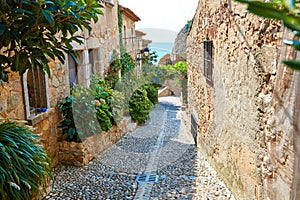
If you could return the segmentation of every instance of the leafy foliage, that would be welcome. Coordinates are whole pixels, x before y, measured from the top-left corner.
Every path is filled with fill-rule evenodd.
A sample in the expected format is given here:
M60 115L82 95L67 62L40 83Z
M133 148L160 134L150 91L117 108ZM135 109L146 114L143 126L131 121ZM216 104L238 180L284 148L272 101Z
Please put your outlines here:
M293 5L288 5L286 0L271 0L267 2L258 1L244 0L235 0L242 3L248 4L248 10L253 13L259 16L280 20L282 20L283 24L295 34L295 36L299 37L300 35L300 17L299 13L300 3L299 1L293 1ZM300 70L300 62L297 60L284 60L283 63L293 69ZM293 46L295 50L299 51L300 49L300 42L297 40L288 40L287 39L286 44Z
M153 103L151 104L156 104L158 101L158 91L157 87L153 84L147 84L141 87L147 92L147 95L148 99Z
M149 117L150 110L153 106L152 102L149 99L147 95L147 91L142 87L138 89L132 94L132 95L129 102L129 111L132 119L140 123L144 123Z
M118 3L118 22L119 36L120 50L121 54L125 52L125 48L123 42L123 23L122 12L121 7Z
M17 125L13 123L7 122L0 124L0 157L1 161L0 168L0 199L13 200L29 200L40 193L40 187L45 188L47 181L47 179L50 175L50 169L48 165L49 159L41 145L37 145L38 139L37 141L38 136L28 129Z
M95 100L96 112L97 118L102 130L106 131L109 130L112 126L112 121L113 121L112 117L111 108L110 109L112 94L113 90L107 86L104 80L95 75L92 76L91 84L91 88L93 91Z
M63 115L64 119L61 124L64 128L63 131L65 140L68 141L82 142L85 138L94 134L100 134L102 130L105 131L109 130L114 124L118 124L121 120L123 116L123 107L125 99L123 94L110 88L103 79L102 79L97 75L92 75L91 79L91 83L90 87L85 87L78 85L73 86L71 96L66 98L58 104L59 108Z
M135 60L134 60L130 54L126 53L125 53L121 55L121 71L122 69L121 73L123 76L126 72L127 73L133 69L135 68L136 64Z
M72 47L71 43L74 42L82 43L82 37L74 34L78 31L86 29L91 31L90 20L98 21L98 14L102 14L100 8L103 6L95 0L72 0L68 1L54 0L25 0L19 1L13 0L11 1L0 1L0 52L3 52L0 56L0 82L7 82L8 78L7 74L9 70L16 71L22 74L28 69L33 67L42 69L50 75L49 62L49 58L53 59L58 58L63 64L65 59L64 52L72 56L76 60L76 54Z
M124 106L125 98L124 94L116 90L113 90L112 94L111 103L111 110L113 119L112 123L116 125L120 123L123 117L125 107L124 109Z
M74 97L72 95L69 97L65 97L65 99L64 100L59 102L57 106L58 106L64 117L64 119L61 123L61 124L64 128L63 130L64 136L64 140L69 141L74 141L79 142L81 141L78 134L76 129L72 111L73 105L73 101Z
M183 61L179 61L181 62L178 62L173 65L165 65L157 66L155 70L156 76L157 77L152 77L162 83L167 80L172 79L176 80L177 82L182 80L187 79L187 63Z
M144 53L144 50L141 51L142 57L142 62L145 66L145 64L153 66L158 60L157 61L158 56L156 51L150 51L148 56L147 57Z
M119 71L121 71L121 74L122 76L129 72L133 69L135 68L136 64L135 60L132 58L130 54L126 53L122 54L121 56L115 52L114 52L113 56L113 60L110 65L110 67L107 72L105 78L106 81L111 88L115 88L116 83L119 81L120 81L119 76Z
M63 127L63 132L64 136L63 139L67 141L82 142L85 138L94 134L102 132L99 127L97 119L92 118L94 117L96 112L95 107L95 103L93 91L89 88L84 87L79 85L75 85L72 89L70 97L66 97L64 100L59 102L58 106L64 117L64 120L60 123Z

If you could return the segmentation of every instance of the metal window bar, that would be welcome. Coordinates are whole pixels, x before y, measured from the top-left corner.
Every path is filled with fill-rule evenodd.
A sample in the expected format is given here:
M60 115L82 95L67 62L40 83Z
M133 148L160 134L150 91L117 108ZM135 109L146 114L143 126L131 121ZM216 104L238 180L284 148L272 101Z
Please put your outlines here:
M212 82L212 41L204 41L204 74L208 81Z
M197 138L198 124L194 115L192 113L191 116L191 133L194 139L196 146L197 144Z
M39 103L37 111L37 113L40 113L41 112L41 108L44 106L42 104L43 100L42 85L43 87L41 77L41 73L39 68L37 68L38 85L40 87L36 88L38 89L39 99Z
M31 78L33 86L33 95L34 103L33 101L34 105L34 109L33 113L30 113L36 115L37 101L36 91L37 89L37 85L36 83L34 73L35 75L34 69L32 66L31 71Z
M232 4L231 0L228 0L228 8L231 13L232 11Z
M32 88L28 88L28 91L30 90L31 91L29 95L30 100L29 105L30 115L34 116L42 112L42 108L47 108L46 94L46 90L45 88L46 86L44 74L41 72L39 68L32 67L30 70L32 71L27 75L31 77L28 79L27 86L28 87L30 86Z

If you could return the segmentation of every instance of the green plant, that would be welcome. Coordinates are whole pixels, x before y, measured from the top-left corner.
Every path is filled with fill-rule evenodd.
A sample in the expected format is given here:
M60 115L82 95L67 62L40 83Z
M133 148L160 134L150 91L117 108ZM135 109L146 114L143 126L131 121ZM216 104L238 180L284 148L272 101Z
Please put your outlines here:
M300 3L299 1L289 1L289 5L286 0L271 0L267 2L256 1L246 0L235 0L242 3L248 4L248 10L256 15L268 18L280 20L282 21L284 25L294 33L296 37L300 38L300 17L299 13ZM293 69L300 70L300 60L283 60L282 62L289 67ZM292 46L295 50L300 51L300 44L299 40L285 40L285 43Z
M150 110L153 106L152 102L151 102L147 96L147 94L146 90L141 87L142 88L137 89L132 95L129 101L129 111L132 119L140 123L144 123L149 117Z
M95 105L96 107L95 97L93 91L89 88L78 85L72 87L71 96L66 98L58 103L59 110L63 113L64 119L61 123L63 127L64 140L68 141L81 142L87 137L97 133L101 133L101 130L99 126L98 121L96 117L96 112Z
M28 129L9 122L0 123L0 157L1 161L0 168L0 198L4 200L29 200L38 195L41 187L45 189L50 173L49 162L49 158L41 145L38 144L38 136Z
M154 106L158 101L158 91L157 87L153 84L147 84L143 86L142 85L142 89L143 89L147 92L147 96L148 98L152 103Z
M90 21L93 20L97 23L98 15L103 13L100 9L102 6L97 0L70 0L66 1L54 0L22 0L20 1L0 1L0 52L3 52L0 56L0 82L7 82L8 78L7 74L9 70L16 71L22 74L29 68L34 67L42 69L50 75L49 62L49 58L53 59L58 58L63 64L65 59L64 53L70 54L76 61L76 53L71 44L72 42L83 43L81 36L75 33L79 30L91 30Z
M157 64L158 59L157 61L158 56L156 51L150 51L147 56L145 54L143 49L141 52L142 57L142 61L143 65L148 65L153 66L156 62Z
M121 71L121 75L123 76L125 75L134 69L136 65L135 61L130 54L127 53L121 54L121 56L114 51L112 58L113 59L107 72L105 78L105 80L110 87L113 88L114 88L118 81L120 81L119 75L119 71Z
M109 130L112 126L111 117L112 119L112 114L110 110L111 98L113 90L107 86L105 80L102 79L95 75L94 76L93 74L91 87L93 91L95 100L96 112L97 118L100 125L101 129L105 131Z
M122 69L121 73L123 76L126 72L127 73L133 69L135 68L136 64L135 60L134 60L130 54L126 53L125 53L121 55L121 71Z
M103 103L107 104L108 108L105 105L105 109L106 117L104 117L107 121L108 122L102 122L107 124L103 126L109 128L110 128L112 124L116 125L117 124L122 120L123 116L125 97L122 93L116 90L111 89L108 85L106 81L101 78L97 75L92 75L91 84L92 82L91 86L95 92L95 98L99 103ZM109 118L106 118L110 116L110 124L107 119ZM100 117L97 118L100 120Z
M107 84L108 85L112 88L114 88L116 83L119 81L119 71L122 70L122 65L120 57L119 59L119 55L114 49L112 57L112 62L111 62L109 67L107 71L105 76L105 80Z
M72 111L73 105L73 98L75 98L71 95L70 97L65 97L65 99L64 100L59 102L58 105L60 111L62 112L64 119L61 123L61 124L64 128L63 129L64 139L67 141L72 141L79 142L81 141L78 134L76 129Z
M124 112L126 108L125 102L125 98L124 94L118 91L114 90L113 90L112 94L111 105L111 110L113 119L112 120L113 124L117 124L116 125L120 123L123 117Z
M118 3L118 21L119 37L120 49L121 55L124 51L125 53L125 48L123 42L123 24L122 11L121 7Z

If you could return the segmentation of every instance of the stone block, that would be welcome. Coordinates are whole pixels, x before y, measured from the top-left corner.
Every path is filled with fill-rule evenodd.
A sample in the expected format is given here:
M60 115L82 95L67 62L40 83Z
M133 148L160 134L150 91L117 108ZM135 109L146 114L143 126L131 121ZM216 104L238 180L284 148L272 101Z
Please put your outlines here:
M127 130L128 132L132 132L137 128L137 124L135 123L131 123L127 125Z

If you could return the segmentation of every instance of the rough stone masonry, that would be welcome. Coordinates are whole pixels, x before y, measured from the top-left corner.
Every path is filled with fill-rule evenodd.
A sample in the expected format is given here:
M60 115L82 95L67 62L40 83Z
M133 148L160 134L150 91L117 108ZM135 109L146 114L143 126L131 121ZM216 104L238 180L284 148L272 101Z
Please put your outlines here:
M234 194L237 199L270 199L274 200L299 199L299 155L299 108L298 104L300 96L297 86L299 74L280 64L280 60L287 58L293 58L297 56L294 51L282 43L282 38L291 38L291 34L285 30L279 21L260 18L246 11L246 7L234 1L217 0L200 0L187 41L187 48L189 100L188 116L195 116L198 126L198 145L223 178ZM212 79L211 83L204 75L204 40L212 41Z

